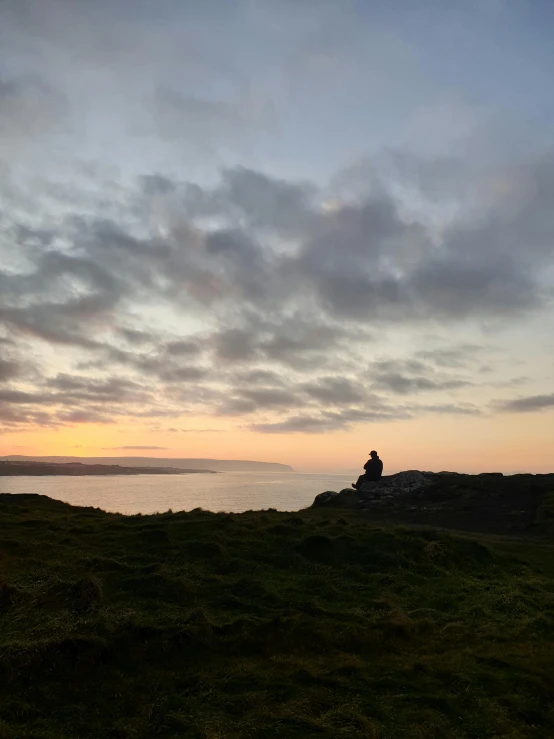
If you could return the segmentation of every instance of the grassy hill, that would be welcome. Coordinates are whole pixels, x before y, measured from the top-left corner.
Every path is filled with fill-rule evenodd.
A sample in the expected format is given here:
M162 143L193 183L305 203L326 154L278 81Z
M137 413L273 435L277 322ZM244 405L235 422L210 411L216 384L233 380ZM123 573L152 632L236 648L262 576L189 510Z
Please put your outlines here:
M419 737L532 738L554 736L554 548L548 540L549 498L546 490L536 512L539 523L533 536L459 535L429 528L375 522L370 514L351 510L313 509L294 514L271 511L224 515L197 511L132 517L75 507L37 495L0 495L0 737L19 739L189 737L201 739L295 737L368 737L414 739Z

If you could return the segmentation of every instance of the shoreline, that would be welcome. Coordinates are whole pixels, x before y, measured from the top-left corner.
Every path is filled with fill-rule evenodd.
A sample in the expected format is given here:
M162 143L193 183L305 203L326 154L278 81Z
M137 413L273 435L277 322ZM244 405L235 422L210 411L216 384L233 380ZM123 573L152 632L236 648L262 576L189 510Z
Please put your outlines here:
M93 476L112 476L163 475L202 474L219 474L215 471L207 469L184 469L169 467L136 467L116 465L86 464L78 462L64 463L34 462L0 461L0 477L30 477L57 476L70 477Z

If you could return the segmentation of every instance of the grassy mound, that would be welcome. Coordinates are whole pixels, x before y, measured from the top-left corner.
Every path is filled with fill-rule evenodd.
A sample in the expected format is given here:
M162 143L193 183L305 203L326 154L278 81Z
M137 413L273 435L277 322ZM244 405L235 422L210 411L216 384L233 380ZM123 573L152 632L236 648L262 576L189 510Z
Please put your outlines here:
M431 529L381 528L354 513L310 510L294 515L269 511L240 514L182 513L129 517L71 506L39 496L0 496L0 737L57 739L73 737L196 737L200 739L294 737L475 737L553 737L552 678L554 659L554 549L546 543L451 536Z

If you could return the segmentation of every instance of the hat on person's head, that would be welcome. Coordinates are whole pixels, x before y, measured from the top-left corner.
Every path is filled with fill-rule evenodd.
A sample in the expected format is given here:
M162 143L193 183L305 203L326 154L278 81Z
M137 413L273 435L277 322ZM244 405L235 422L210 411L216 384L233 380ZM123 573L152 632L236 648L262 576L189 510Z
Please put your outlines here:
M373 449L370 453L370 456L378 456L377 452L374 450Z

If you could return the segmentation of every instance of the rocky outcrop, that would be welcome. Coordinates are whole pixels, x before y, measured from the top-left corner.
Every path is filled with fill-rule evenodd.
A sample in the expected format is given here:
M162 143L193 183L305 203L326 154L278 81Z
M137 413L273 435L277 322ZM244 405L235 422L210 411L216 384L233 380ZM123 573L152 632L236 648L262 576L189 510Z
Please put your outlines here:
M415 470L409 470L392 475L383 477L377 482L369 482L364 484L359 491L363 497L379 497L385 495L400 495L422 489L432 483L433 473L426 473Z
M371 503L386 502L418 491L422 491L433 484L437 474L414 470L410 470L383 477L378 481L365 483L359 491L349 488L344 489L339 492L327 491L316 496L312 508L330 505L363 506Z
M328 491L317 498L313 506L329 512L349 511L365 513L375 522L448 528L464 531L514 535L530 534L551 537L554 530L554 475L537 475L527 474L503 475L499 473L469 474L450 472L433 473L411 470L382 478L377 482L365 484L360 492L350 487L337 493Z

